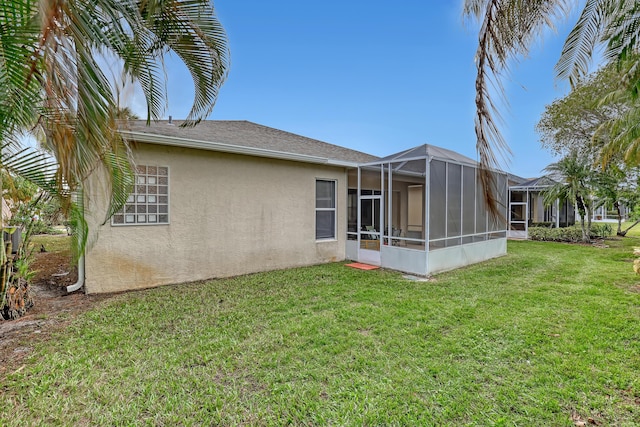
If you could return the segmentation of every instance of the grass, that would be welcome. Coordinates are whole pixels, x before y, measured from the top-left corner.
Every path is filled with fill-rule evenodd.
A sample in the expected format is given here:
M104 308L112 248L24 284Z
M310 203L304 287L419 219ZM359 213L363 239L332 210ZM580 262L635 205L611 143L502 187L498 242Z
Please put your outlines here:
M538 242L509 242L509 256L441 275L431 282L408 281L395 272L352 270L339 263L161 288L119 295L77 319L69 329L38 347L24 369L8 376L1 386L0 425L483 425L530 425L571 426L578 420L604 425L632 426L640 423L640 295L631 265L631 247L640 245L636 238L612 241L609 248Z
M52 252L67 256L71 256L71 247L70 238L65 234L41 234L32 236L31 241L31 246L35 248L35 251L38 251L42 244L48 252Z
M627 236L632 237L640 237L640 224L635 226L630 230L628 231ZM634 221L629 221L627 222L623 222L622 225L622 230L626 229L634 223ZM617 225L614 225L614 232L616 229Z

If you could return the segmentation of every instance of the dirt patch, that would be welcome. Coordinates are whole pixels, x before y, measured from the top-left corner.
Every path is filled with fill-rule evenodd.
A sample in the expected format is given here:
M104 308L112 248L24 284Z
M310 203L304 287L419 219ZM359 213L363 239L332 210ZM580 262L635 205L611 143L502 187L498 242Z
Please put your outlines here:
M35 275L32 281L33 285L42 285L51 288L56 291L73 284L77 281L77 267L71 267L71 260L69 256L60 253L52 252L41 252L34 254L35 258L33 265L35 271Z
M34 298L34 307L29 310L26 315L16 320L10 321L0 320L0 380L7 374L15 371L21 367L26 357L30 354L37 343L49 339L53 333L67 326L77 315L90 309L98 303L110 297L109 295L87 296L81 290L70 294L66 293L66 286L73 284L77 281L77 269L70 267L70 257L55 253L44 252L35 254L33 268L37 271L31 282L31 291Z

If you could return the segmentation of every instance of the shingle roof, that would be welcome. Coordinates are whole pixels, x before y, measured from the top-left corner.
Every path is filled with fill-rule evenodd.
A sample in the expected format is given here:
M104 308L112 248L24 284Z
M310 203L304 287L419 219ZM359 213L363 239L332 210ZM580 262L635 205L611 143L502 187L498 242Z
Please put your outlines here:
M417 158L421 157L430 158L432 157L440 160L451 161L458 163L476 166L477 162L470 158L448 149L428 144L424 144L386 157L380 159L381 162L396 161L401 161L412 158Z
M508 181L510 186L516 186L531 180L531 178L524 178L511 173L507 173L507 175Z
M364 153L295 134L246 121L209 120L203 121L194 127L180 127L182 121L174 120L170 123L166 121L152 122L149 127L144 120L129 121L123 129L131 132L211 143L225 144L233 146L246 147L285 153L320 157L340 161L361 163L375 161L377 157Z
M557 183L558 182L547 176L543 176L541 177L535 178L525 182L523 182L513 187L527 188L531 189L540 188L544 188L548 187Z

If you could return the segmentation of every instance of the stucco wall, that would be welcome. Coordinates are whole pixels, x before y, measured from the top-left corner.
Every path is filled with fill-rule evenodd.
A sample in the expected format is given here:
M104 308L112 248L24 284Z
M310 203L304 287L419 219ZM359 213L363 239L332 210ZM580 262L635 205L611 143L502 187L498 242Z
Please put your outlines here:
M94 230L86 257L86 289L88 293L110 292L270 270L341 260L345 258L346 212L346 172L343 168L147 144L137 144L135 155L137 165L169 166L170 225L100 226L105 212L104 184L97 174L86 185L85 209L90 227ZM315 178L337 180L337 230L335 241L315 241Z

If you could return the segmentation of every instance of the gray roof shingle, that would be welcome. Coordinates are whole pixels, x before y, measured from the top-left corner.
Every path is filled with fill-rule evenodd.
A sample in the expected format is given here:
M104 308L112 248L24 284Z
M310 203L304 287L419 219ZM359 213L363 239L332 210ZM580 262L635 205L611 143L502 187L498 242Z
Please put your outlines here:
M543 177L534 178L516 185L515 187L527 188L531 189L540 188L545 188L553 185L558 182L548 176L541 176Z
M269 127L247 121L233 120L210 120L202 121L194 127L180 127L181 121L176 120L152 122L150 126L143 120L135 120L123 125L123 130L134 132L203 142L225 144L235 146L255 148L285 153L297 154L320 157L340 161L361 163L374 161L379 158L372 155Z
M478 164L475 160L446 148L436 146L429 144L423 144L418 146L380 159L381 162L394 161L402 161L406 159L423 157L425 158L429 158L433 157L437 159L476 166Z

